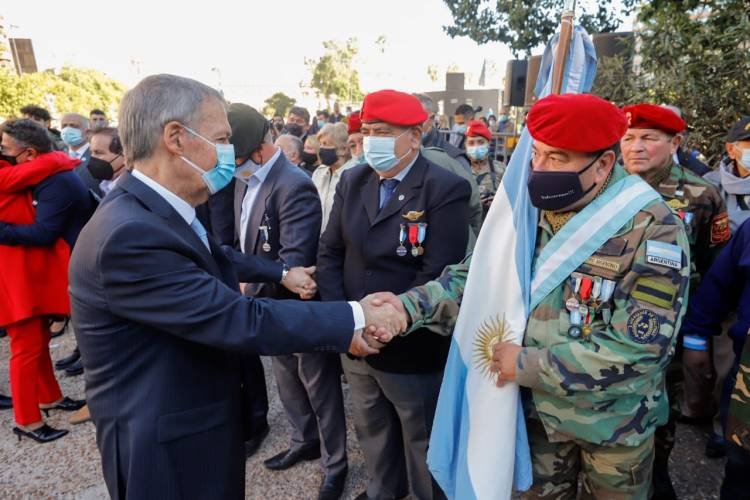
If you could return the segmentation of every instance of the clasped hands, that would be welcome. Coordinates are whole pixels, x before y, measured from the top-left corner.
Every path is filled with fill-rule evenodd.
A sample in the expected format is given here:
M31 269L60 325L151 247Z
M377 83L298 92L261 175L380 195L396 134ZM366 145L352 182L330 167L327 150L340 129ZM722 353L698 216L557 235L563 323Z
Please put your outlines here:
M405 332L409 325L409 318L403 305L395 294L388 292L380 292L366 296L360 301L365 317L365 329L356 331L352 339L349 352L355 356L362 357L379 353L380 349L397 336Z

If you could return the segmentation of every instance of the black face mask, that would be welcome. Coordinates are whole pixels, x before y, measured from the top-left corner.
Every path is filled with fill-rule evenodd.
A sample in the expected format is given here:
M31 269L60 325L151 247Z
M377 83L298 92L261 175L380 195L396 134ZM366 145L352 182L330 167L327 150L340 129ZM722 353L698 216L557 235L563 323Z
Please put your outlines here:
M582 169L576 172L534 171L532 167L527 184L531 202L535 207L543 210L554 211L564 208L578 201L594 189L597 183L592 184L590 188L584 190L581 184L580 175L590 168L600 157L601 154Z
M284 124L280 122L278 122L274 124L274 128L279 132L280 132L283 130L284 126Z
M18 163L17 158L24 152L22 152L15 156L12 156L4 154L0 154L0 159L1 159L15 166Z
M303 152L301 158L303 163L307 165L314 165L318 160L318 155L304 151Z
M288 123L286 127L287 127L287 129L288 133L299 138L301 138L303 134L303 129L301 125L294 123Z
M338 160L338 156L335 148L325 148L321 147L319 150L319 157L322 164L329 166L334 165Z
M92 156L87 164L87 168L94 179L101 180L111 180L115 174L111 162L98 158Z

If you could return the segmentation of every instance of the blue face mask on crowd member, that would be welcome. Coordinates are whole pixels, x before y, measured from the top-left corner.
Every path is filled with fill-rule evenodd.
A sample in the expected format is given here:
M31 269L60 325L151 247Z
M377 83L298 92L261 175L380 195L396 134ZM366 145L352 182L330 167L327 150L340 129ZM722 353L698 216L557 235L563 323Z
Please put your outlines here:
M196 132L183 124L183 126L187 131L211 145L215 147L217 158L216 166L206 171L187 158L181 155L180 158L200 173L209 190L212 195L216 193L228 185L234 176L235 170L235 157L234 146L231 144L226 144L214 143Z
M317 122L318 128L321 128L322 130L323 126L328 122L324 119L318 119Z
M81 130L75 127L67 126L62 129L61 133L61 137L63 141L66 145L70 147L74 147L80 145L83 141L83 134Z
M408 155L411 149L401 157L396 157L395 150L395 141L409 131L407 130L396 137L365 136L363 140L363 146L364 156L367 162L376 172L380 173L385 172L391 169L400 161Z
M482 145L472 146L467 147L466 152L470 159L476 161L482 161L487 158L489 151L489 147L486 143Z
M465 134L467 129L467 125L465 124L459 124L455 123L453 127L453 132L462 133L460 134Z
M740 162L745 169L750 169L750 148L746 148L742 150L740 161Z

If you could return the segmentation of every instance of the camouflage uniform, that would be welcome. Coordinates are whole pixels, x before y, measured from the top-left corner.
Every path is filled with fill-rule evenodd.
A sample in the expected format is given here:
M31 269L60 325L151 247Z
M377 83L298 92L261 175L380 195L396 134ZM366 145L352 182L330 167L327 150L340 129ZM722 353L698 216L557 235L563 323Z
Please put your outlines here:
M746 340L741 357L737 374L734 388L732 392L727 423L726 435L729 440L742 447L746 450L750 452L750 341Z
M684 313L689 276L689 247L684 227L664 203L657 201L645 207L572 274L608 280L616 284L612 297L604 303L590 303L594 309L588 334L576 339L568 335L570 324L566 300L574 296L571 280L567 280L548 295L530 314L518 363L516 379L525 389L524 406L529 424L535 483L529 495L536 498L576 497L577 474L583 473L585 496L645 498L649 490L654 429L668 419L668 404L664 392L663 372L674 352L676 337L674 333ZM450 334L455 323L470 263L468 259L462 263L448 267L438 279L400 295L414 328L426 327L445 335ZM656 241L677 247L682 261L671 266L648 262L647 241ZM538 227L536 256L553 237L553 228L543 215ZM617 166L610 181L615 182L627 174Z
M479 189L479 195L481 199L494 196L499 187L505 167L501 162L493 161L491 168L489 162L485 163L482 168L478 169L472 164L472 173ZM483 208L483 217L486 217L489 207L482 204Z
M707 181L670 160L666 176L653 186L684 223L690 247L691 265L690 290L696 290L702 276L709 268L715 257L730 237L729 220L725 204L718 190ZM666 377L667 391L670 404L670 415L667 424L657 429L655 437L656 454L655 459L655 484L671 489L668 485L668 460L675 441L676 422L681 412L680 400L684 400L684 414L691 417L710 417L712 413L712 394L714 381L702 374L682 370L681 351L682 342L678 340L676 356L667 368Z

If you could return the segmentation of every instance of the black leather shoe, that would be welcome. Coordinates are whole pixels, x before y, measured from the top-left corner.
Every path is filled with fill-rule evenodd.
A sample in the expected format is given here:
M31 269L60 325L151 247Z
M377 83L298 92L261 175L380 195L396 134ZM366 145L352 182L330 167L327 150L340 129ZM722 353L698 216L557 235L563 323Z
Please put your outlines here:
M320 450L320 444L316 443L314 446L310 446L296 450L288 449L264 461L263 463L266 468L270 470L284 470L289 468L301 461L306 461L318 459L321 455Z
M76 400L66 397L60 401L49 407L45 408L41 408L42 412L47 416L49 416L49 411L52 410L72 411L76 411L81 408L86 404L85 400Z
M345 469L336 474L327 475L324 477L319 490L318 500L339 500L343 493L344 488L348 471L348 469Z
M84 369L80 359L65 369L66 376L70 377L82 375L84 371Z
M20 442L23 437L28 437L40 443L47 443L58 439L69 433L69 430L59 429L55 429L46 424L41 427L30 431L24 430L18 427L13 427L13 433L17 435Z
M705 449L705 456L712 459L717 458L723 458L726 454L726 440L721 436L713 432L707 441Z
M69 367L75 363L80 359L80 351L76 348L71 354L59 360L55 364L55 368L59 370L65 369Z
M246 458L249 458L255 454L269 433L270 428L266 422L266 425L251 438L245 442L245 454Z
M0 394L0 410L12 409L13 405L12 402L12 398L4 395Z

